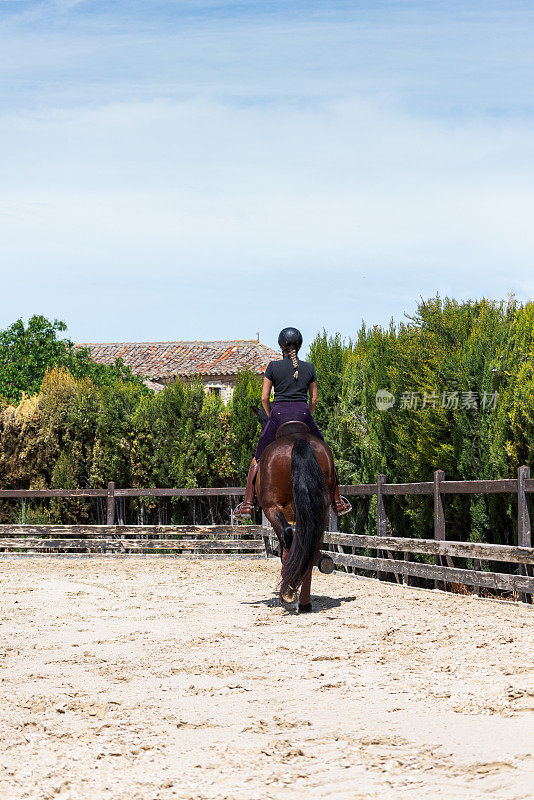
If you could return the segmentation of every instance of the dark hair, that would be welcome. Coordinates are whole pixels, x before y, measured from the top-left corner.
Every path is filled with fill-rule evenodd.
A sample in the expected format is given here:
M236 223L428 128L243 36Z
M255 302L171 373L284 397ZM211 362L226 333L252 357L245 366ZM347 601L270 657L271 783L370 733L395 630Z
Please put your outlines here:
M297 380L298 378L298 363L297 352L294 346L290 346L286 348L285 347L283 352L288 355L291 359L294 369L294 379Z

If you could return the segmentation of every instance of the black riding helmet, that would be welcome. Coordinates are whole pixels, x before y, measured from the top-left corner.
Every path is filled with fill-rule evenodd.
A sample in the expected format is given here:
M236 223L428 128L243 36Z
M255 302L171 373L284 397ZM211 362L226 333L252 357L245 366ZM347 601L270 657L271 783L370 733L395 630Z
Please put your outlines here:
M283 349L293 346L298 351L302 345L303 341L303 337L299 330L293 327L286 327L279 333L278 342L279 346Z

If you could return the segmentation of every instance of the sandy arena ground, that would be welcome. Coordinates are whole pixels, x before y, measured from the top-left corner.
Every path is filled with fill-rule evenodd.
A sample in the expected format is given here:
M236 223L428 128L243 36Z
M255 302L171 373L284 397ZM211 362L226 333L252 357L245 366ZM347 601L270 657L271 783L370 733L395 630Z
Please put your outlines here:
M509 800L534 797L534 681L532 632L534 608L412 589L342 576L315 576L312 589L316 614L298 616L277 605L273 595L279 567L276 561L192 561L164 559L2 558L1 715L1 800L31 798L121 800L218 800L411 798L484 799Z

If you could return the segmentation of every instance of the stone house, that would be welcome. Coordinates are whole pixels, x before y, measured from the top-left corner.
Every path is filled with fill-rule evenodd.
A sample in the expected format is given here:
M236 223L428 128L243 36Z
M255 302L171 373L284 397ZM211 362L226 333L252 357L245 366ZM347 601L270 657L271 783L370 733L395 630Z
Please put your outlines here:
M78 345L89 349L94 360L103 364L113 364L118 357L136 374L142 377L146 385L155 391L161 391L165 385L177 379L199 379L203 382L206 392L219 395L226 404L232 396L237 374L241 370L248 368L259 374L263 373L268 363L281 358L280 353L267 347L256 340L233 340L231 341L188 341L137 343L90 343Z

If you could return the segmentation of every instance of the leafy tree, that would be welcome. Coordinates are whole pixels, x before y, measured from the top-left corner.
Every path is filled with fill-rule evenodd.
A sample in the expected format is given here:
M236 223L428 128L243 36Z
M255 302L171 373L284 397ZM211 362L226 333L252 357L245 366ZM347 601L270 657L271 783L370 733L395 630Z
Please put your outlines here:
M315 361L323 403L321 423L326 439L333 449L342 482L375 482L377 473L386 473L390 482L431 481L435 469L443 469L449 479L515 477L518 465L534 463L534 303L498 302L484 300L462 302L437 297L421 302L416 314L398 326L362 328L353 343L345 347L339 337L319 333L311 349L311 361ZM515 535L515 500L503 495L447 496L447 524L450 538L512 542ZM388 514L394 531L421 536L432 535L432 503L428 497L387 498ZM365 521L359 511L342 522L351 529L374 528L373 503ZM396 398L396 404L386 412L376 407L376 391L387 388ZM496 407L483 407L482 396L497 398ZM456 403L443 404L442 398L456 393ZM471 403L462 402L470 393L476 399ZM418 399L414 405L408 401L412 394Z
M260 433L260 426L256 417L251 410L251 406L259 406L261 402L262 377L251 370L243 370L238 373L231 403L229 421L232 440L233 460L235 465L236 479L238 484L245 480L253 456L255 451Z
M0 394L11 400L20 400L23 393L30 395L38 392L46 372L54 366L65 367L76 378L90 378L96 385L112 385L118 380L135 383L143 387L142 381L136 376L119 360L112 366L98 364L91 358L90 349L77 347L68 339L58 338L58 335L66 331L66 324L58 320L50 321L39 314L31 317L26 326L21 318L0 333Z
M314 415L319 428L326 428L330 413L338 401L340 396L342 377L347 358L351 350L351 344L345 344L340 335L329 336L325 330L322 334L318 334L310 347L308 358L315 367L318 378L319 394L318 403Z

